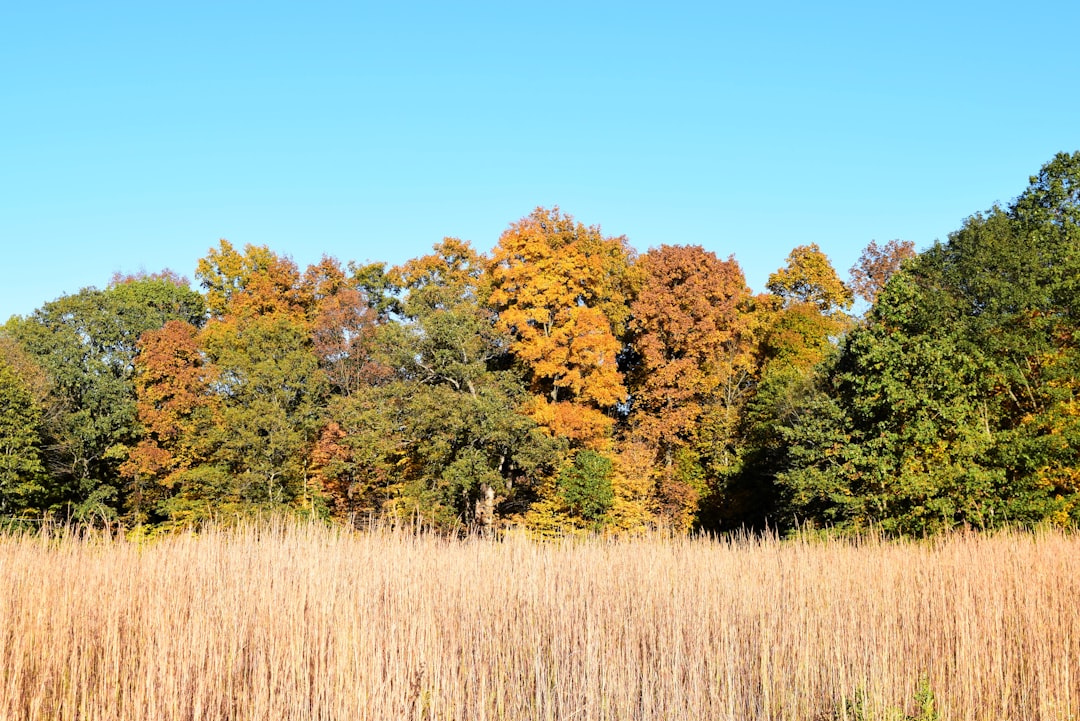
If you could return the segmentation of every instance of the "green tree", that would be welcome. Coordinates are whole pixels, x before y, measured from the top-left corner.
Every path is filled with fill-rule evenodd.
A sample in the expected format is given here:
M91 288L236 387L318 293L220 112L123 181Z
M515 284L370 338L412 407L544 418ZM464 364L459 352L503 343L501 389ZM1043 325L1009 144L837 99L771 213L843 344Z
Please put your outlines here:
M362 520L396 514L397 499L405 495L400 471L406 448L405 417L400 400L397 383L365 387L347 396L331 396L326 413L328 420L321 429L312 453L312 478L326 498L331 515L340 520Z
M398 288L397 321L382 323L372 344L381 365L396 370L393 379L336 401L331 408L331 421L319 442L320 480L339 497L346 494L340 508L373 509L386 516L421 517L434 524L494 523L498 507L514 507L522 490L529 488L545 466L554 465L560 444L541 433L536 423L520 411L528 397L518 374L505 367L507 338L494 325L492 312L478 301L484 261L467 243L449 237L435 246L433 253L392 269L386 276Z
M946 335L908 332L880 323L880 313L887 312L898 320L913 315L910 286L902 276L891 282L880 300L880 311L867 326L853 330L838 361L826 374L824 394L811 392L780 432L789 449L790 469L777 475L790 522L799 517L854 528L877 526L891 532L918 533L945 528L964 522L984 526L1005 515L996 503L1005 478L985 462L993 444L980 388L986 377L984 359Z
M42 410L35 400L32 391L18 374L15 367L0 355L0 518L39 510L47 480L42 455Z
M739 466L727 479L712 511L712 524L724 527L774 525L780 495L775 484L777 472L785 467L790 442L783 434L786 425L804 418L799 407L813 397L819 382L820 366L835 354L838 342L852 324L847 312L853 304L853 293L839 278L827 257L816 244L793 248L784 266L771 275L768 282L770 293L756 298L756 321L758 362L755 388L739 420L738 436L742 441Z
M522 412L528 398L519 374L505 367L510 336L498 326L490 308L480 303L486 261L467 243L448 237L429 255L406 263L391 274L406 293L402 308L406 322L400 327L409 340L401 345L409 357L398 364L415 388L408 396L409 456L419 477L425 477L441 506L466 522L493 523L498 505L514 501L523 486L533 486L538 475L556 462L560 445L542 434L536 423Z
M968 219L963 227L907 264L889 280L864 325L851 332L825 386L837 407L829 434L839 440L827 447L792 423L783 430L791 442L787 468L777 478L790 497L792 513L808 513L808 489L829 487L849 500L831 504L817 493L817 519L827 514L843 525L859 526L872 522L899 532L919 532L961 524L992 526L1008 522L1076 522L1080 427L1075 398L1080 361L1077 345L1076 271L1080 269L1080 214L1076 189L1080 180L1080 153L1055 157L1009 208L996 207Z
M204 311L201 296L173 274L167 273L116 278L106 290L89 289L51 301L28 317L11 319L6 331L29 353L49 378L53 407L63 410L47 423L48 439L45 462L50 473L48 494L56 510L82 517L116 517L124 506L124 485L118 468L138 439L133 378L138 339L144 332L158 328L172 318L201 325Z
M575 454L573 462L564 468L558 478L558 486L563 499L570 513L590 522L598 522L613 505L614 497L611 481L613 473L613 465L610 459L596 452L585 449Z
M257 508L291 508L320 513L325 503L319 488L310 479L311 453L324 418L327 382L316 353L312 330L325 299L338 297L337 266L329 260L303 278L293 263L264 247L247 246L241 254L224 241L199 263L199 278L207 293L211 317L197 334L191 324L171 324L145 337L137 377L137 409L144 434L122 468L138 493L131 510L138 519L153 510L175 523L197 523L209 517Z
M214 447L205 463L188 471L184 477L203 483L204 478L228 478L225 489L216 481L207 487L224 496L205 500L274 507L314 508L322 502L309 482L310 453L322 423L326 384L313 349L307 326L287 314L273 313L248 317L229 316L209 322L199 338L208 362L216 369L210 389L220 400L219 424L213 434Z

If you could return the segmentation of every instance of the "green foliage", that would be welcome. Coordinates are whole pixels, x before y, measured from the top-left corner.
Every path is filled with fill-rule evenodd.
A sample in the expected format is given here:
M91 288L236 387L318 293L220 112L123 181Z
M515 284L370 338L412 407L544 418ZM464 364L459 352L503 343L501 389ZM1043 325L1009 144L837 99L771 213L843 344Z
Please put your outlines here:
M790 515L856 528L872 524L896 533L923 533L962 524L983 528L1009 523L1076 522L1080 457L1076 395L1080 367L1075 286L1080 250L1076 188L1080 167L1080 154L1057 157L1011 207L972 216L959 231L903 266L888 282L863 325L848 334L840 359L827 370L821 389L830 401L813 401L805 408L812 422L786 422L778 430L789 446L776 479L787 498Z
M854 295L816 244L795 247L760 295L752 298L738 266L696 246L664 245L638 258L623 237L610 238L558 211L540 208L508 228L489 257L454 237L396 268L323 260L304 271L263 245L236 249L224 240L198 263L203 296L172 273L115 278L105 290L85 289L8 323L0 340L0 514L61 514L74 518L188 525L257 508L345 518L371 514L438 525L522 523L541 533L665 525L673 529L820 526L918 535L959 526L1080 522L1080 153L1056 155L1013 203L971 216L948 238L915 257L911 242L871 243L852 272L855 289L875 305L859 321L849 315Z
M168 320L177 319L196 324L202 323L203 303L200 295L171 273L117 279L105 291L92 288L49 302L26 318L14 318L7 323L7 331L38 364L49 380L51 413L43 429L43 460L50 473L43 509L84 517L115 518L123 504L123 486L118 469L138 436L132 379L138 339L143 332L161 327Z
M270 504L309 505L312 501L306 479L310 448L322 423L325 383L305 328L286 315L266 315L241 324L223 323L209 327L205 341L208 358L220 372L214 390L222 399L220 423L216 430L216 447L209 460L211 465L227 468L234 479L236 497L246 502Z
M416 518L438 526L493 523L497 507L513 509L559 463L563 443L543 433L520 409L528 396L518 373L499 367L504 365L506 337L494 330L491 313L478 302L482 263L469 244L447 238L430 254L393 269L385 277L396 285L398 320L386 319L372 336L373 358L394 375L330 403L329 421L316 448L316 476L330 495L335 514L376 513L405 519Z
M326 424L322 429L312 454L313 479L328 500L331 515L341 519L376 516L390 512L401 495L404 475L407 419L402 402L400 385L396 382L361 389L347 396L332 397L328 403Z
M867 701L866 692L861 689L857 690L853 698L845 697L833 715L834 721L904 721L940 721L941 717L936 707L936 699L928 680L924 676L919 682L914 698L916 709L915 715L907 714L903 708L890 707L886 709L883 716L873 716L867 708Z
M42 440L41 433L42 411L35 401L29 388L18 376L12 365L0 356L0 518L35 510L44 492L47 478L42 460Z
M611 460L595 451L581 450L575 456L573 462L560 472L557 484L562 497L570 514L591 522L598 522L611 507L614 501L614 496L611 483L613 468Z

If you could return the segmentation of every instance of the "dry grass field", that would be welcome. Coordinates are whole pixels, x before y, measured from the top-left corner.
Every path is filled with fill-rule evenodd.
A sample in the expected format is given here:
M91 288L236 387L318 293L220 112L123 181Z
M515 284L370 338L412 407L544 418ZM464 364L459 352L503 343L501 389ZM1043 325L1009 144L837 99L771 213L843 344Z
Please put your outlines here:
M484 719L808 719L1080 719L1080 538L1057 533L954 536L921 543L643 538L535 543L522 538L457 540L406 532L349 533L320 527L282 524L244 527L139 543L58 533L0 538L0 719L87 720ZM935 693L935 712L918 711L914 698L921 684Z

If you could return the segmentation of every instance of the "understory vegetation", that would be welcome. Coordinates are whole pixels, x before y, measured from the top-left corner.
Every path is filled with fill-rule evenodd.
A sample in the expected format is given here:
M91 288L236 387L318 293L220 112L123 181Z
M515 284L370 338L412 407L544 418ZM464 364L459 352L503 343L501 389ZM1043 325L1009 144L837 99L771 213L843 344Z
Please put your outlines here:
M1080 539L1059 531L942 534L924 542L749 536L724 540L673 535L573 538L541 543L516 532L498 538L383 529L357 532L326 524L266 523L167 535L150 542L61 529L0 536L0 717L30 721L109 721L367 719L761 720L823 721L1014 719L1064 721L1080 715Z

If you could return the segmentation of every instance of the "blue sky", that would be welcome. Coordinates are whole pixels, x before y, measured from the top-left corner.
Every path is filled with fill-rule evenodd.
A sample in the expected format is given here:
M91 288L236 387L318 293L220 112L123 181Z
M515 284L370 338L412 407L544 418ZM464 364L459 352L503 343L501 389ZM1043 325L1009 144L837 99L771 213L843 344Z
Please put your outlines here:
M486 252L506 227L539 205L555 206L644 250L662 243L700 244L722 256L735 255L756 291L795 245L817 242L844 274L869 240L911 239L921 248L957 229L967 215L1015 197L1054 152L1080 150L1080 108L1073 31L1080 22L1080 3L1048 2L1026 9L1014 3L732 3L501 3L49 2L0 4L0 321L88 285L105 286L113 273L170 268L191 278L197 261L220 239L269 246L306 266L325 253L344 260L400 262L427 252L442 236L461 236Z

